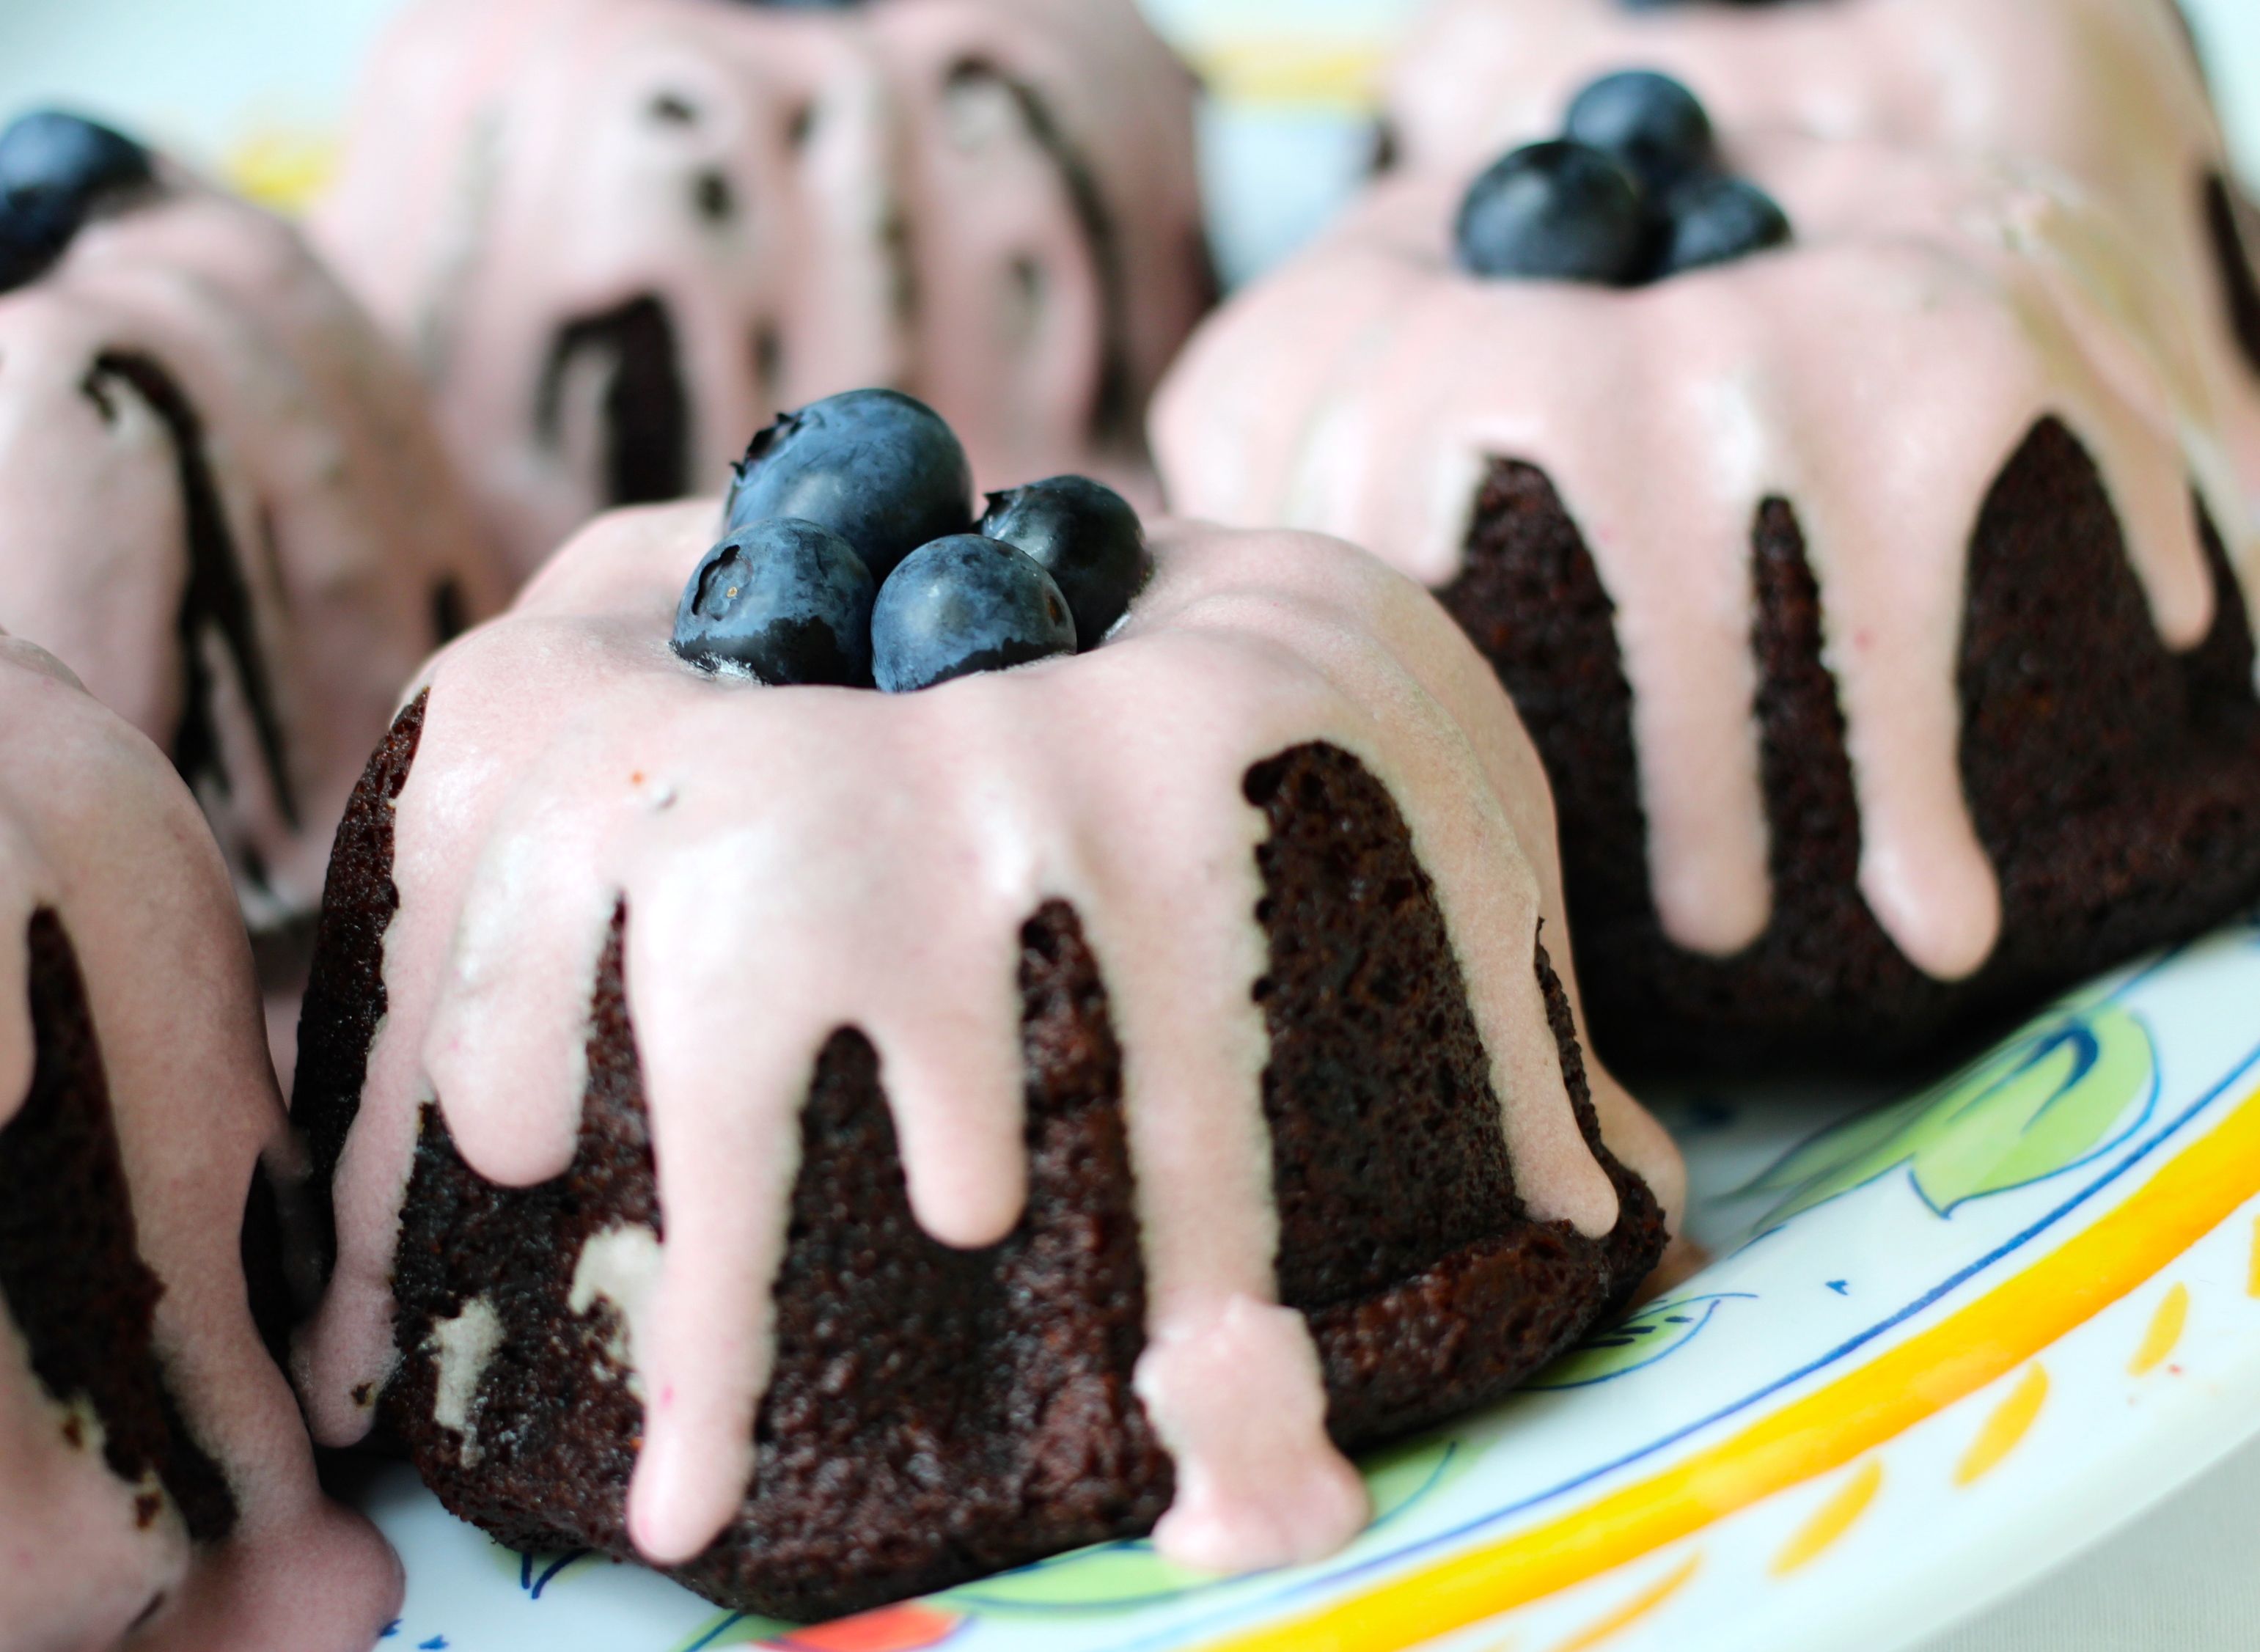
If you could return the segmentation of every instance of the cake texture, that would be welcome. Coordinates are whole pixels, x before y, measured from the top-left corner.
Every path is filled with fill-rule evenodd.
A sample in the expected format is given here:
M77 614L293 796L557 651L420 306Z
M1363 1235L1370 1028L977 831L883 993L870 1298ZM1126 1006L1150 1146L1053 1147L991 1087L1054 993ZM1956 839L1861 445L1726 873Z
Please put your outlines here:
M1166 1554L1226 1571L1316 1557L1355 1534L1367 1504L1342 1454L1499 1395L1630 1295L1657 1260L1681 1180L1669 1141L1581 1051L1543 774L1488 669L1419 589L1344 545L1307 537L1157 526L1152 581L1104 647L908 694L760 685L693 669L669 651L676 600L711 540L711 504L609 516L561 553L507 615L440 654L370 766L334 860L294 1107L334 1202L335 1258L325 1304L298 1343L300 1386L324 1440L397 1434L447 1505L513 1545L640 1555L730 1606L804 1619L858 1609L1098 1540L1154 1531Z
M1919 1052L1958 1026L2214 921L2260 889L2249 607L2258 569L2216 415L2221 386L2187 309L2108 220L2041 174L1894 147L1784 138L1739 141L1733 155L1787 211L1792 245L1632 290L1474 277L1452 262L1450 183L1412 177L1384 186L1325 245L1231 306L1194 344L1156 408L1155 445L1176 507L1226 522L1322 529L1361 542L1440 592L1499 670L1547 760L1563 819L1570 899L1601 1053L1615 1062L1856 1062Z
M1596 75L1637 66L1684 80L1729 132L1792 132L1956 151L2051 169L2110 211L2189 302L2204 347L2234 374L2239 398L2221 410L2248 497L2260 498L2260 331L2251 326L2252 240L2194 46L2174 0L1805 0L1794 4L1736 4L1720 0L1446 0L1425 11L1386 79L1386 118L1401 165L1465 175L1506 147L1551 130L1577 88Z
M892 384L933 404L963 434L986 485L1072 469L1114 475L1143 468L1140 426L1149 390L1212 297L1194 163L1191 77L1141 21L1133 0L877 0L846 7L769 5L709 0L423 0L397 24L370 68L337 182L316 215L318 237L383 322L414 349L432 383L449 435L524 571L597 511L718 489L745 435L782 409L863 384Z
M172 755L220 839L270 986L278 1052L286 1065L331 840L370 744L387 727L399 685L438 642L505 600L498 566L440 447L412 374L282 222L155 160L147 185L102 204L41 274L0 296L0 622L63 659L97 696Z
M286 1329L289 1306L278 1247L279 1197L303 1171L263 1049L251 960L221 862L188 794L156 748L90 699L51 655L0 636L0 1647L11 1652L122 1648L145 1652L366 1652L399 1605L400 1570L374 1530L324 1500L291 1390L264 1340Z

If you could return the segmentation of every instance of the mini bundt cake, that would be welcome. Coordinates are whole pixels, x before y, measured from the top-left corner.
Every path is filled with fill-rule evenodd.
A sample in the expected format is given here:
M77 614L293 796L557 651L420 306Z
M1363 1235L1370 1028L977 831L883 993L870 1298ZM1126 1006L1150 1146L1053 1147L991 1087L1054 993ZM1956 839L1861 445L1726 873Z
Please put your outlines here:
M1143 468L1141 426L1149 390L1212 296L1194 161L1191 78L1125 0L843 0L822 5L719 0L424 0L398 22L370 68L335 187L316 213L316 234L378 316L414 349L435 391L447 433L526 572L597 511L718 488L742 435L783 408L864 384L891 383L929 400L961 429L984 478Z
M1360 552L1319 538L1163 526L1128 617L1075 640L1121 501L1057 482L1003 497L983 527L922 547L872 592L870 522L754 519L710 552L711 504L608 516L558 555L509 614L441 654L370 767L335 857L293 1106L334 1198L335 1265L297 1367L319 1438L397 1434L448 1507L517 1548L640 1555L720 1603L799 1620L851 1611L1093 1541L1148 1532L1184 1563L1230 1571L1317 1557L1355 1534L1367 1505L1341 1454L1498 1396L1629 1296L1657 1261L1681 1179L1670 1141L1581 1052L1542 772L1489 671L1430 598ZM860 452L811 412L756 447L733 515ZM900 499L952 470L909 462Z
M251 962L224 868L190 797L155 747L94 702L49 654L0 636L0 1647L10 1652L367 1652L400 1602L400 1569L374 1530L321 1497L309 1441L282 1371L269 1355L289 1324L275 1193L300 1167L263 1046Z
M1632 172L1589 145L1552 139L1505 158L1466 193L1430 177L1387 183L1324 246L1234 304L1194 344L1156 407L1155 447L1176 508L1222 521L1339 533L1437 590L1499 672L1546 760L1563 825L1568 894L1600 1052L1613 1062L1852 1062L1916 1052L1954 1028L2214 921L2260 890L2260 741L2249 614L2260 567L2217 439L2202 346L2180 304L2112 225L2036 175L1911 150L1783 137L1741 146L1741 178L1698 165L1700 188L1667 195L1664 223Z
M1730 132L1785 131L1950 149L2053 168L2098 196L2194 303L2204 325L2204 343L2238 379L2239 402L2222 410L2249 497L2260 498L2260 293L2250 255L2256 246L2192 40L2174 0L1444 0L1424 14L1387 80L1390 146L1408 168L1470 174L1505 148L1549 131L1576 88L1597 75L1634 68L1660 69L1690 85Z
M422 407L415 378L282 221L199 182L112 132L61 114L25 116L0 137L0 624L62 658L97 696L171 754L219 835L270 983L278 1052L287 1058L331 841L370 745L388 726L400 685L440 640L500 606L507 592Z

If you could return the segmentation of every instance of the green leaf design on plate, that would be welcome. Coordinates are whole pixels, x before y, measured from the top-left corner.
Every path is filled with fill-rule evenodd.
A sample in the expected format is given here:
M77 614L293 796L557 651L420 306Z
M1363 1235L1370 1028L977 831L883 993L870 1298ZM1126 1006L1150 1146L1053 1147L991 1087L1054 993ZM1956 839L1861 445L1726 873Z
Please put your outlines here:
M1659 1301L1613 1327L1598 1331L1525 1385L1532 1391L1555 1391L1586 1387L1616 1379L1657 1362L1678 1350L1701 1332L1726 1301L1756 1299L1746 1293L1726 1293Z
M790 1634L797 1626L776 1620L725 1613L676 1648L674 1652L723 1652L724 1648L758 1646Z
M954 1591L943 1598L951 1605L985 1611L1042 1609L1090 1610L1148 1605L1213 1584L1213 1577L1172 1564L1143 1541L1101 1546L1036 1564Z
M1219 1584L1215 1577L1175 1566L1143 1540L1098 1546L964 1586L936 1598L942 1606L978 1612L1083 1611L1121 1609L1150 1605ZM1376 1527L1428 1496L1457 1475L1465 1455L1450 1439L1430 1438L1370 1455L1361 1465L1374 1506Z
M2116 1003L2093 1001L2058 1013L1938 1086L1824 1134L1792 1154L1748 1190L1785 1196L1763 1225L1770 1232L1802 1213L1907 1165L1915 1190L1942 1218L1969 1200L2020 1188L2064 1172L2123 1139L2148 1115L2157 1066L2148 1026ZM2142 1113L2126 1118L2139 1102Z

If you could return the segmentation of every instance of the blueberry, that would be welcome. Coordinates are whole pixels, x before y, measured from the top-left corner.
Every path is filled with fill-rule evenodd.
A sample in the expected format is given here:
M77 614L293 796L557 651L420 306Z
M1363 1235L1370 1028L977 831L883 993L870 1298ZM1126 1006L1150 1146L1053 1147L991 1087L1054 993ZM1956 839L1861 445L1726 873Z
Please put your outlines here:
M1736 177L1698 180L1674 193L1670 203L1670 218L1659 272L1663 276L1727 262L1789 241L1792 227L1780 206L1756 185Z
M25 113L0 133L0 292L34 280L62 254L98 203L153 184L155 172L147 149L110 128L71 114L50 110Z
M1587 85L1570 105L1564 136L1605 152L1622 164L1645 189L1659 194L1711 169L1715 157L1712 124L1700 101L1679 82L1662 74L1642 70L1611 74Z
M1530 146L1507 155L1478 177L1464 197L1455 227L1460 264L1477 276L1556 279L1621 284L1638 277L1648 247L1648 224L1641 191L1629 173L1612 157L1585 145L1557 139Z
M876 587L866 566L845 539L813 523L783 518L739 529L705 555L686 585L676 621L672 647L680 657L705 669L740 668L770 686L806 685L869 686L871 680L870 622Z
M1086 477L1067 475L989 497L978 533L1019 548L1050 573L1069 603L1083 647L1098 647L1126 611L1149 571L1142 526L1136 511L1116 491Z
M1007 668L1076 651L1076 628L1069 604L1051 576L1032 558L1011 546L977 535L962 533L931 542L904 561L881 589L871 620L874 661L877 686L890 693L912 692L971 674Z
M794 518L816 523L846 538L876 579L883 582L910 552L933 540L967 531L971 524L972 475L964 450L944 420L924 404L892 390L861 390L833 397L784 416L755 439L740 467L726 505L728 531L771 518Z

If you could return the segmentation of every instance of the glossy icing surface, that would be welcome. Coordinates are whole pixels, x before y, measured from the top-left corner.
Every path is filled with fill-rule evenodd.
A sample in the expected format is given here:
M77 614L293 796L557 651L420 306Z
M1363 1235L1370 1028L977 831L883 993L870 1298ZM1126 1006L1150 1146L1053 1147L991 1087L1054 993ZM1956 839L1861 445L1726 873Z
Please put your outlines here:
M1635 9L1618 0L1443 0L1425 14L1388 79L1389 117L1410 165L1468 175L1507 147L1555 132L1575 91L1599 74L1639 66L1682 77L1728 133L1786 132L1940 147L2050 167L2093 193L2179 290L2235 394L2220 411L2249 498L2260 499L2260 390L2236 343L2204 209L2206 180L2229 170L2201 70L2171 0L1806 0L1791 4L1681 4Z
M964 437L988 486L1072 469L1118 472L1134 462L1142 399L1206 302L1191 130L1192 80L1124 0L883 0L846 10L774 8L706 0L426 0L402 19L374 64L340 181L317 217L317 234L388 326L411 343L437 390L447 431L525 572L606 504L720 487L751 434L781 410L863 384L895 384L935 404ZM607 447L632 424L640 440L686 448L679 486L625 497L607 482ZM662 435L648 408L609 410L610 388L629 375L651 390L656 348L681 397L687 430ZM632 346L589 340L587 325L641 305Z
M1483 662L1419 589L1348 547L1310 537L1158 526L1155 578L1112 640L1098 651L905 696L719 682L683 667L668 649L677 595L712 537L711 504L611 515L560 554L509 614L434 662L419 750L395 816L400 912L384 942L388 1009L336 1181L340 1258L328 1299L301 1348L300 1376L322 1439L355 1440L393 1357L388 1280L420 1105L436 1097L464 1158L493 1182L527 1185L562 1173L573 1158L595 971L616 906L628 913L625 977L643 1060L667 1238L655 1260L615 1235L576 1266L588 1300L626 1295L647 1429L628 1512L637 1544L662 1563L694 1557L733 1519L752 1474L751 1428L771 1358L767 1317L796 1168L798 1107L824 1041L852 1024L877 1048L919 1221L947 1243L980 1247L1016 1226L1025 1191L1017 961L1021 925L1049 898L1071 903L1102 965L1120 1042L1148 1293L1148 1342L1136 1384L1178 1467L1179 1496L1158 1537L1181 1560L1231 1570L1319 1555L1354 1535L1365 1513L1359 1483L1327 1440L1317 1357L1302 1318L1277 1305L1269 1141L1260 1102L1268 1040L1252 988L1267 966L1255 854L1266 827L1241 790L1249 767L1295 745L1328 740L1359 756L1398 798L1440 898L1494 1070L1519 1191L1534 1214L1605 1234L1616 1221L1615 1192L1578 1134L1534 975L1534 945L1564 948L1549 797L1535 755ZM1676 1209L1680 1176L1669 1141L1603 1074L1591 1070L1610 1142Z
M411 374L285 224L168 169L164 194L89 225L46 277L0 299L0 621L65 660L94 694L181 762L223 845L254 930L282 933L318 908L333 829L403 682L433 646L441 590L468 619L495 611L505 594L470 505L441 454ZM278 1005L278 1033L295 1032L295 991Z
M1957 654L1968 543L1996 475L2036 422L2060 415L2095 456L2163 637L2180 647L2203 638L2214 604L2190 490L2197 485L2253 596L2260 572L2218 433L2217 382L2182 296L2082 200L2042 175L1880 146L1781 138L1742 141L1731 157L1786 206L1798 236L1791 248L1634 290L1476 279L1458 271L1448 245L1457 188L1440 176L1388 184L1320 247L1234 304L1198 338L1157 404L1154 442L1176 509L1242 525L1273 523L1341 533L1434 588L1454 580L1489 462L1509 456L1545 469L1583 533L1611 600L1629 684L1656 901L1668 934L1690 949L1729 955L1765 933L1772 898L1756 726L1750 534L1762 503L1779 496L1795 507L1818 583L1862 815L1861 890L1900 949L1935 977L1958 979L1982 966L1999 934L1999 891L1961 792Z
M66 1444L63 1406L33 1377L22 1340L0 1304L0 1643L11 1648L134 1648L136 1652L365 1652L399 1605L400 1569L373 1528L321 1498L308 1440L285 1378L262 1349L250 1317L238 1241L255 1163L288 1163L289 1133L263 1044L249 955L220 860L190 798L158 750L89 697L54 660L20 640L0 640L0 1126L22 1107L34 1070L24 936L36 911L57 913L76 951L98 1037L143 1259L164 1284L156 1311L156 1346L190 1430L226 1472L240 1510L234 1535L213 1549L193 1548L170 1502L146 1526L137 1517L138 1487L112 1476L96 1445ZM166 1603L140 1629L127 1633L158 1596ZM97 1420L81 1414L82 1437L98 1441Z

